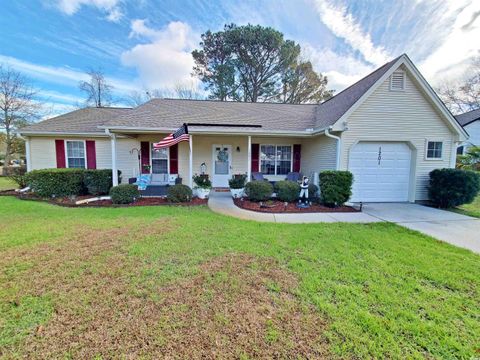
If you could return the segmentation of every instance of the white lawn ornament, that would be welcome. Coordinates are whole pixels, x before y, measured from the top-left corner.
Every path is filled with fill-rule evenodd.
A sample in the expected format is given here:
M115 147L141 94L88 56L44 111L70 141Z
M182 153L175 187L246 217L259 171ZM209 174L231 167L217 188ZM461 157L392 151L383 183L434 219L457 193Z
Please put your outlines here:
M302 181L300 185L301 191L300 190L299 201L299 205L301 205L303 207L307 207L308 205L309 193L308 188L309 184L309 180L308 177L304 176L303 175Z

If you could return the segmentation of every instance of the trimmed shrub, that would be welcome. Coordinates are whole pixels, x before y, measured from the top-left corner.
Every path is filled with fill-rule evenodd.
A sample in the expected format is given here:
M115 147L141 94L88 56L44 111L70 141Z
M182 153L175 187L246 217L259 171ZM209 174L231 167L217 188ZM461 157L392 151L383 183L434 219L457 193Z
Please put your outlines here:
M24 167L12 167L10 171L9 172L8 178L16 183L20 189L25 188L27 185L26 168Z
M444 168L446 169L437 169L430 172L429 199L437 206L441 208L449 208L458 206L463 204L467 204L472 202L480 191L480 174L477 172L467 170L453 169Z
M272 184L267 181L251 181L245 185L245 193L250 201L263 201L267 200L271 197L273 192L273 188Z
M196 186L197 187L203 189L211 189L212 185L211 180L210 180L208 175L207 174L203 174L199 175L196 174L193 176L193 180Z
M34 170L26 174L26 181L27 183L35 193L42 197L59 197L85 194L85 189L83 181L84 179L84 169L60 168L62 169L52 169Z
M181 184L178 184L168 187L167 194L167 200L174 203L186 202L190 202L192 199L192 192L191 188L186 185Z
M96 169L94 170L84 170L84 184L89 194L95 195L96 196L101 195L108 194L112 185L112 169ZM118 170L119 182L121 181L121 172Z
M318 186L311 183L309 183L308 187L309 195L309 199L312 200L316 200L318 197L318 193L319 189Z
M134 202L140 195L139 191L137 186L132 184L120 184L122 185L115 186L111 188L109 193L111 197L112 203L117 204L130 204Z
M276 194L278 199L285 202L295 202L299 197L300 189L300 185L293 181L286 180L284 181L279 181L275 183L274 187L274 191Z
M247 175L245 174L236 174L230 179L229 180L229 187L232 189L243 189L245 186L247 178Z
M320 199L323 204L330 207L340 206L347 202L352 194L351 190L353 181L353 174L348 171L322 171L319 176L320 184Z

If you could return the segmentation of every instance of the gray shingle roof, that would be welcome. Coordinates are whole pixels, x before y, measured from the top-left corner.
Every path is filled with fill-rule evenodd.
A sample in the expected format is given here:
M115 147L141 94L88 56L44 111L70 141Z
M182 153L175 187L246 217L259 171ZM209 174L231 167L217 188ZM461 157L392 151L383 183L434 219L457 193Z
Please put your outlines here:
M293 104L229 102L198 100L170 99L153 99L135 109L119 108L87 108L74 111L24 128L21 132L44 132L87 133L104 132L100 126L116 129L126 128L151 129L176 129L184 123L204 123L220 125L227 124L239 126L244 125L261 125L261 129L244 127L237 129L249 131L273 132L278 131L304 131L308 129L322 129L332 125L349 109L396 63L399 57L381 67L320 105L312 104L293 105ZM227 129L229 127L215 127L216 130Z
M332 125L344 115L361 97L367 91L394 65L401 56L400 56L384 65L339 93L325 102L319 105L316 112L316 118L315 127L321 129Z
M97 128L118 115L133 111L129 108L89 108L91 107L77 110L39 122L25 127L20 130L21 133L27 132L78 133L97 133L102 132L104 130Z
M136 108L131 112L120 115L103 125L110 127L159 128L167 128L176 129L184 123L230 124L241 125L261 125L263 130L282 130L303 131L314 126L314 120L315 104L307 105L296 105L288 104L266 103L225 102L219 101L168 99L154 99Z
M477 109L461 114L455 116L456 120L463 126L465 126L477 120L480 120L480 109Z

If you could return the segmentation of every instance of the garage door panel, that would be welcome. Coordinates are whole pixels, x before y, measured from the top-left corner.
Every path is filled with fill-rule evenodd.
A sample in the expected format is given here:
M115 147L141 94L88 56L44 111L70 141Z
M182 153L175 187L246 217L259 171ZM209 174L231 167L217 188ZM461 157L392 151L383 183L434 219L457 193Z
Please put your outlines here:
M389 201L408 201L408 194L410 179L411 149L404 143L383 143L359 142L352 150L350 154L349 169L354 175L354 179L352 201L374 202Z

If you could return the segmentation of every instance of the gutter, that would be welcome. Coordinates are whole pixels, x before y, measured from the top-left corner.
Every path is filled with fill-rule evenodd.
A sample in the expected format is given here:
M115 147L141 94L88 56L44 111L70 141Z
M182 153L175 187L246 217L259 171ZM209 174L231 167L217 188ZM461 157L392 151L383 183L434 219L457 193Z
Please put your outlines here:
M324 132L325 136L332 138L336 140L337 140L336 153L336 170L339 170L340 168L340 158L342 142L341 143L341 138L330 133L332 126L328 127L330 128L326 128Z

